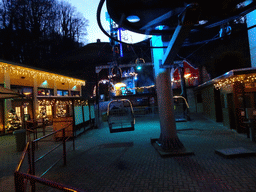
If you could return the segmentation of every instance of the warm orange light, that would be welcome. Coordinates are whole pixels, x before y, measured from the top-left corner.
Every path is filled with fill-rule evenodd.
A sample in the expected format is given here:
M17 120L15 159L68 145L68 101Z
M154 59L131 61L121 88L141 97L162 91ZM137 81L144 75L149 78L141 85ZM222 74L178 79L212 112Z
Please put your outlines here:
M184 75L184 78L188 78L192 75L191 74L188 74Z
M118 88L124 87L127 85L123 83L116 83L115 86L118 90Z

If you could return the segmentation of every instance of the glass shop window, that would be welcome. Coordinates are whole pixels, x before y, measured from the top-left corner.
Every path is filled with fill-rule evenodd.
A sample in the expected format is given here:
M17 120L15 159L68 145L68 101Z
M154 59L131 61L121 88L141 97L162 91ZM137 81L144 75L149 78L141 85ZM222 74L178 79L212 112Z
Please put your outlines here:
M38 96L53 96L53 89L38 88Z
M239 108L252 108L253 106L253 94L247 93L243 94L245 95L241 94L238 94L238 100Z
M46 114L47 116L51 116L52 114L52 109L51 105L47 105L49 106L46 106Z
M62 96L63 94L63 92L59 90L57 90L57 96Z
M20 119L21 115L21 112L20 107L15 107L15 111L18 118L19 117Z
M31 87L23 87L22 92L26 97L32 97L33 95L33 88Z
M24 107L24 113L25 115L28 114L28 107L26 107L28 106Z
M68 91L66 90L57 90L57 96L69 96Z
M68 91L63 91L63 96L68 96Z
M71 91L71 96L80 96L80 92L78 91Z

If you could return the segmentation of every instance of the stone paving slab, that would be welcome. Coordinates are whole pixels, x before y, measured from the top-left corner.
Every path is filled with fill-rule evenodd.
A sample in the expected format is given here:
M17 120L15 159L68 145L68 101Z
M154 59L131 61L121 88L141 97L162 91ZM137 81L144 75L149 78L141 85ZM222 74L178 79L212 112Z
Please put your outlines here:
M221 149L215 150L215 153L223 156L227 158L243 157L250 156L254 156L256 155L256 151L249 150L242 147L237 147L239 148L233 148Z

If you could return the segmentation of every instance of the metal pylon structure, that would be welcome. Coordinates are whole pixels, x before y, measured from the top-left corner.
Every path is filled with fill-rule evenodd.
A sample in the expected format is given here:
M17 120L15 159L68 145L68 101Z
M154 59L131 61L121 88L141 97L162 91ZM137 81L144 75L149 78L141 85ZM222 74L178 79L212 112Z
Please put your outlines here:
M187 150L180 141L177 135L173 106L173 96L170 77L170 68L175 58L185 39L192 33L222 25L228 22L236 19L247 14L256 8L256 1L236 0L232 1L228 0L212 0L208 1L202 0L177 0L173 1L165 0L160 1L154 0L147 1L143 0L119 0L117 4L115 0L106 0L108 12L111 18L119 25L134 32L152 35L152 46L153 60L155 71L155 75L161 131L159 139L153 140L152 143L159 147L157 148L165 154L184 154ZM99 7L97 14L99 18L101 8L105 0L100 0ZM167 40L166 36L171 36L171 40ZM101 24L99 25L102 30Z

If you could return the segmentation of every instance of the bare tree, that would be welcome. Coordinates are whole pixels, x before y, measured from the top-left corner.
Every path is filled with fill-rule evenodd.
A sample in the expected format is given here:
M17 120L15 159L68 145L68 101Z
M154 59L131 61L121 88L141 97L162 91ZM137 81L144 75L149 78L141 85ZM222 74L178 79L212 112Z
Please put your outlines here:
M40 65L40 61L55 55L55 56L78 46L80 38L85 35L86 29L88 22L82 15L78 13L74 7L67 3L56 0L0 0L0 57L5 59L37 66Z
M88 20L85 19L81 14L77 12L75 7L71 6L69 3L62 1L59 5L59 13L58 11L60 22L60 28L59 30L62 36L66 38L71 38L72 40L79 41L79 38L84 35L86 34L86 28L88 25Z

